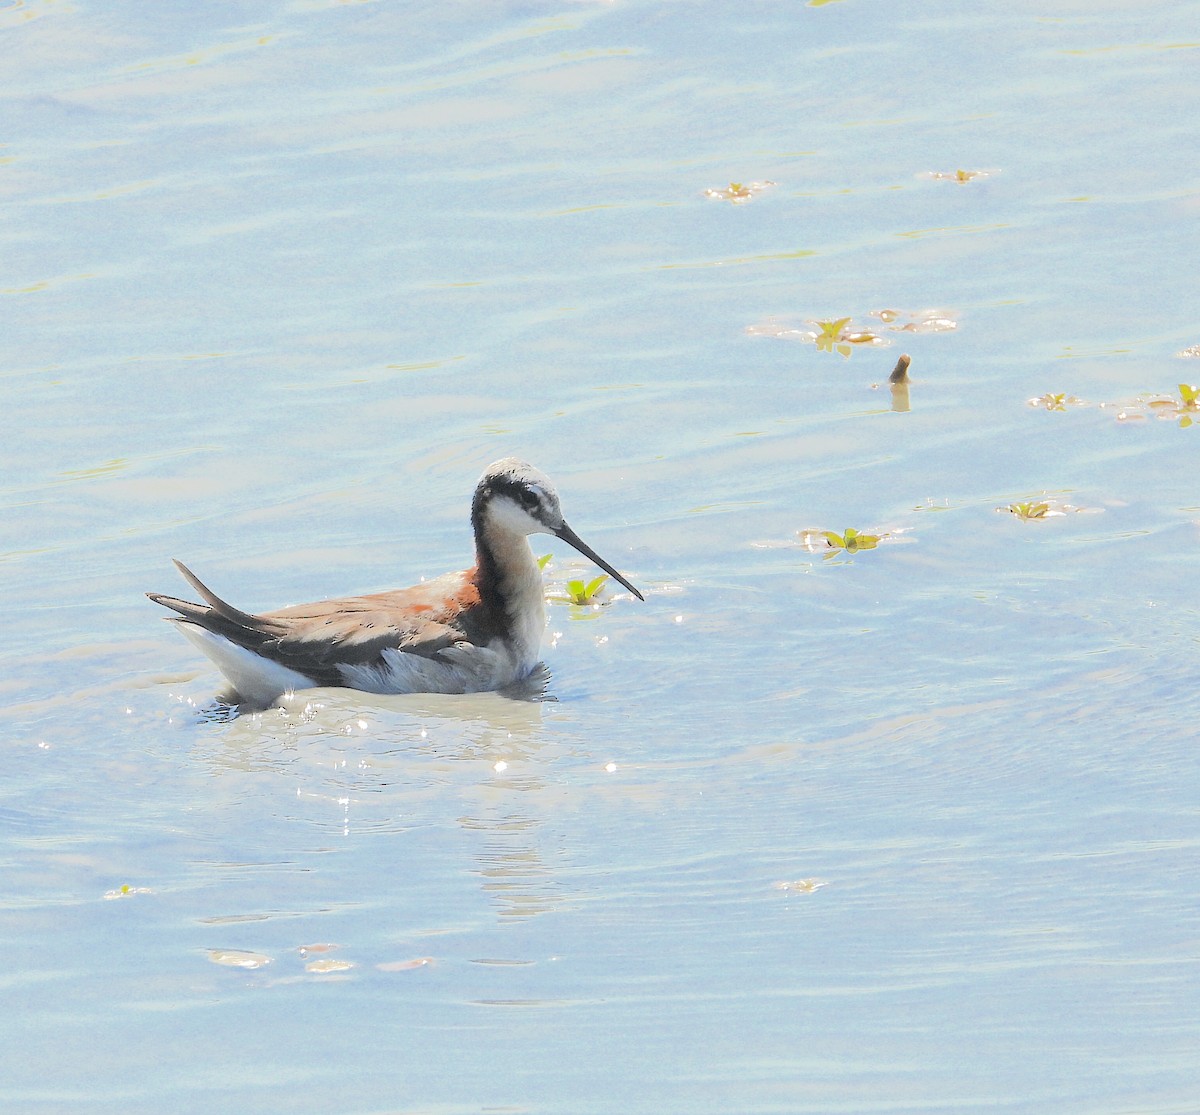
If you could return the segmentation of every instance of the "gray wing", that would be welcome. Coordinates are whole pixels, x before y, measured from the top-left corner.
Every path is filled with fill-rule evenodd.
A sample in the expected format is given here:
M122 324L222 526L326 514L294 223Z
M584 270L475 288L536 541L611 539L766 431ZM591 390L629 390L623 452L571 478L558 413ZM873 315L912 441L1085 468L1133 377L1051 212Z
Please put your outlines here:
M199 604L158 593L146 593L151 600L178 613L171 621L194 624L306 676L320 685L345 685L339 665L364 666L379 664L386 649L433 658L452 646L487 638L491 624L486 621L471 570L446 576L409 589L302 604L262 614L250 614L234 607L213 592L180 561L174 564L205 603Z

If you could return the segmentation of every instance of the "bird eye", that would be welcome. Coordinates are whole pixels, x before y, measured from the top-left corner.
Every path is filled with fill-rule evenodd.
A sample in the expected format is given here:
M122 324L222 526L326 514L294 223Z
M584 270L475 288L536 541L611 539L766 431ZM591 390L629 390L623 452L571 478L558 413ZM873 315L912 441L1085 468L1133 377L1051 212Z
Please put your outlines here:
M539 503L538 495L532 489L524 488L520 490L519 497L522 507L528 511L533 511L538 507Z

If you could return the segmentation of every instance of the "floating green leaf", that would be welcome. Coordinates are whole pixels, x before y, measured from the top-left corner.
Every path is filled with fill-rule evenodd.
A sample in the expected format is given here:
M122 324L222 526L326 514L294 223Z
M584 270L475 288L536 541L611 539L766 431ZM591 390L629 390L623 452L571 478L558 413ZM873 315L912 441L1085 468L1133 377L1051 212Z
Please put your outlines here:
M149 888L137 886L137 887L127 884L123 884L120 888L105 892L104 897L107 900L120 899L138 895L149 894L153 892Z
M950 180L961 184L969 182L976 178L987 177L990 172L982 170L968 170L959 168L952 172L930 172L929 177L938 180Z
M847 528L841 535L830 531L822 531L821 535L832 549L845 551L849 553L877 548L881 536L862 533L853 528Z
M568 581L567 590L573 604L586 605L592 603L596 595L608 580L608 575L600 575L585 583L580 580Z
M833 341L837 340L840 336L842 331L851 320L850 316L844 318L828 321L818 321L814 322L821 330L821 334L818 340Z
M1078 407L1087 405L1083 400L1073 395L1064 392L1058 393L1049 392L1040 396L1028 399L1027 402L1029 406L1050 411L1063 411L1068 407Z
M1200 387L1180 382L1177 386L1178 395L1164 395L1144 396L1127 405L1122 405L1116 416L1119 421L1140 420L1145 411L1160 419L1167 420L1177 419L1180 428L1186 428L1196 424L1196 416L1200 409Z
M597 596L609 579L608 575L600 575L586 582L581 579L574 579L567 582L566 586L566 595L549 597L555 601L580 606L592 605L598 603Z
M841 319L814 322L821 331L815 340L818 351L837 352L848 358L852 350L851 345L843 339L842 332L851 320L850 316Z
M1035 502L1027 502L1010 504L1007 509L1012 513L1024 520L1045 518L1050 512L1051 508L1049 502L1045 501Z
M825 880L814 878L806 878L797 880L777 882L774 886L776 890L793 893L810 894L827 885Z
M707 189L705 193L707 197L729 201L735 204L743 204L764 190L774 186L775 182L767 181L735 182L731 181L727 187L719 189Z

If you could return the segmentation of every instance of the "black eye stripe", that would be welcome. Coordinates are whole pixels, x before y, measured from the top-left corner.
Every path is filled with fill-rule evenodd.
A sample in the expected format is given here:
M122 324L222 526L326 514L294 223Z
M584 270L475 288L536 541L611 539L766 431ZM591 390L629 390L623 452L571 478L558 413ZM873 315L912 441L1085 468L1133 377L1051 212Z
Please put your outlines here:
M528 512L533 512L542 506L542 497L539 491L532 488L522 481L506 477L497 477L491 485L494 495L506 495Z

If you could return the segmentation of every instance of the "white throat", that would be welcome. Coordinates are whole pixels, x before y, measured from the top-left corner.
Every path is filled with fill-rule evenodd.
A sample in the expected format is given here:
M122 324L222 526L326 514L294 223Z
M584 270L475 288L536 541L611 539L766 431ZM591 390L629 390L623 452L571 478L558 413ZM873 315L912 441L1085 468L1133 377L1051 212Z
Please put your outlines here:
M541 638L545 627L545 597L542 576L525 535L493 521L484 523L482 541L494 561L500 591L511 627L511 639L519 657L532 665L539 658Z

